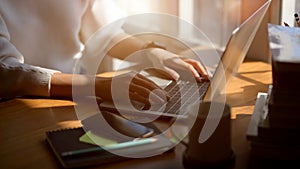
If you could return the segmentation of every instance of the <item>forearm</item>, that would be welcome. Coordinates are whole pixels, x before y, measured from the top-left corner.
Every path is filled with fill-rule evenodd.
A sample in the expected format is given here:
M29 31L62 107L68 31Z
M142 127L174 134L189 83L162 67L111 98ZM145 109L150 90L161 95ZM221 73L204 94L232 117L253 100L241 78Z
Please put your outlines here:
M50 96L53 97L66 97L71 98L72 96L72 75L70 74L56 73L51 76L50 91Z
M73 74L55 73L54 73L51 78L50 89L50 96L53 97L57 97L72 98L73 96L72 92L73 90L72 88L76 89L76 93L81 94L79 95L84 95L88 94L85 92L89 91L88 88L92 87L92 78L89 77L84 75ZM83 93L78 93L81 92Z
M118 35L113 39L112 43L115 43L109 51L108 54L113 57L123 60L128 56L133 53L140 50L145 46L146 42L140 39L129 35L124 33Z

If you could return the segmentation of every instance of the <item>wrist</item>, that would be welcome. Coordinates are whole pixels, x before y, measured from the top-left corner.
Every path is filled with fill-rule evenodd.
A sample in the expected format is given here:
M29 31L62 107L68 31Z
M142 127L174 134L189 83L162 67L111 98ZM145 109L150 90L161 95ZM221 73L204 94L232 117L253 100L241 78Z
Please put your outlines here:
M166 50L166 46L163 44L159 42L152 41L148 41L142 48L143 49L158 48Z

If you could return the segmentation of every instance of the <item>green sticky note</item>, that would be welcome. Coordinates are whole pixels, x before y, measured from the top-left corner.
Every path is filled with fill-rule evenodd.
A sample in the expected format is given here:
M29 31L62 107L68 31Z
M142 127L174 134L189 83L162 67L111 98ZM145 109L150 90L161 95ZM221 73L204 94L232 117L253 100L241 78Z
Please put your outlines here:
M79 141L86 143L92 144L95 145L104 146L113 144L117 144L117 142L113 140L108 139L100 136L96 135L90 131L87 132L79 138Z
M172 143L176 143L177 141L177 139L173 137L169 139Z

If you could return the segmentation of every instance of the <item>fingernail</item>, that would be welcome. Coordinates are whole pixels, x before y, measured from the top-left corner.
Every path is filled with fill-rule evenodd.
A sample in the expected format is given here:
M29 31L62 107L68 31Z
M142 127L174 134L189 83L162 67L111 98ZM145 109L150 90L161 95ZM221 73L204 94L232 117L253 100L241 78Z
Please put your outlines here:
M177 75L173 75L174 80L178 81L176 80L178 80L180 76L176 74Z
M166 100L167 98L168 100L168 93L164 90L162 89L160 90L157 89L153 91L155 95L156 95L160 102L165 102Z

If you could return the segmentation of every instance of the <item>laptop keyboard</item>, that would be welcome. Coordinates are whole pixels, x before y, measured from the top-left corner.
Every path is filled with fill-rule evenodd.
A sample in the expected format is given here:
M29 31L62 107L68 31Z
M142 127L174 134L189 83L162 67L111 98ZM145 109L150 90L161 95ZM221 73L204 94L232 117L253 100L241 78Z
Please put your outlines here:
M202 99L208 88L210 82L208 81L201 82L195 83L179 80L181 81L174 81L169 84L165 89L169 94L170 95L170 99L169 100L166 104L163 111L162 108L158 111L160 112L172 114L177 114L182 110L186 110L187 107L193 103Z
M142 104L138 102L134 102L131 104L135 107L135 111L127 107L123 107L123 113L128 113L131 117L135 117L135 115L141 115L145 116L146 114L151 116L152 115L160 115L160 118L176 117L178 115L184 114L189 106L197 101L202 100L205 94L208 89L210 82L206 81L197 83L193 83L186 81L181 80L177 81L173 81L167 85L164 89L169 93L170 99L163 106L151 109L153 111L147 111L148 109ZM109 102L103 103L102 102L99 109L109 111L116 112L120 110L115 109L114 105Z

